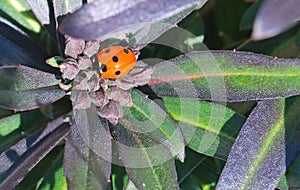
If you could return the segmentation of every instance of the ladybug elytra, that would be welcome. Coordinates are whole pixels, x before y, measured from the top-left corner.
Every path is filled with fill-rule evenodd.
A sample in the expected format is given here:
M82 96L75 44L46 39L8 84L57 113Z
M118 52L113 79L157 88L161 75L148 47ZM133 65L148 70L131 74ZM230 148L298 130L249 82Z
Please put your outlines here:
M127 74L134 66L136 61L136 57L134 52L129 48L127 48L120 46L110 46L100 51L97 55L98 60L100 67L100 74L102 78L107 78L114 79L119 78Z

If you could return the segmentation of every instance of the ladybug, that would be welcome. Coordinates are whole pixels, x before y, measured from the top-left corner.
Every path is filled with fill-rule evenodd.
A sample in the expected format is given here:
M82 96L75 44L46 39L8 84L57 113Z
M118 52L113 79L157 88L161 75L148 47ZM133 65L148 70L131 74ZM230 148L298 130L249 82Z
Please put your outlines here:
M100 66L100 74L102 78L107 78L114 79L119 78L127 74L134 67L136 60L136 56L132 49L123 47L121 46L111 46L102 50L97 54L98 62Z

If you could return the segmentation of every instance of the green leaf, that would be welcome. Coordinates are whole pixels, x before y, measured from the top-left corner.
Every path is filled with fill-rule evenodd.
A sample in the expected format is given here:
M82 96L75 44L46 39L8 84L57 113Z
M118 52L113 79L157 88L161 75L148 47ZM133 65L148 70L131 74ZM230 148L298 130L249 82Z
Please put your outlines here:
M185 162L181 162L177 160L175 160L176 165L176 169L178 177L178 181L181 187L181 183L185 181L188 176L190 176L193 171L201 164L205 161L206 158L207 157L194 151L188 148L186 148L185 155Z
M111 137L108 129L107 128L107 121L101 120L97 113L96 109L93 105L90 109L77 109L73 110L75 123L71 128L71 130L66 140L64 159L64 168L68 183L68 188L76 190L77 189L83 190L104 189L107 187L111 172Z
M113 161L119 165L124 165L128 174L129 178L135 185L139 189L147 188L148 189L173 189L178 187L177 178L173 159L174 155L171 154L170 150L163 145L159 142L154 139L149 137L143 133L139 133L123 126L119 124L113 127L113 136L115 140L114 143L118 151L114 155L114 159Z
M168 148L173 154L178 156L183 161L184 148L185 144L179 127L168 116L157 104L148 98L146 98L144 94L134 89L131 94L132 98L133 106L129 108L124 106L124 116L120 119L120 123L128 129L140 133L144 133L140 135L148 136L151 139L160 143Z
M0 104L1 106L9 109L13 109L17 111L22 111L36 108L41 107L56 101L64 96L65 92L58 87L59 80L57 80L53 74L43 72L38 70L23 66L6 66L0 68Z
M138 189L157 189L161 190L170 189L179 189L177 181L177 179L174 160L172 159L171 159L159 165L150 167L148 168L128 168L127 166L126 170L130 178Z
M38 189L49 190L53 189L58 190L67 190L67 184L62 165L63 163L63 152L59 152L61 153L53 160L51 164L48 168L41 181L39 182L41 183L38 187Z
M223 189L274 189L277 185L280 179L286 170L287 167L295 157L300 150L299 138L300 132L299 126L300 120L296 119L299 114L298 108L299 106L300 100L291 98L286 101L283 99L259 102L257 106L250 115L247 121L243 127L232 148L221 176L218 184L218 188Z
M169 114L174 120L179 121L178 125L179 125L187 143L188 143L188 147L200 153L218 158L225 160L227 157L235 140L236 135L237 136L245 121L245 118L237 114L233 111L229 109L224 106L212 103L202 101L182 99L176 98L163 98L164 104Z
M248 9L244 14L241 21L240 26L240 30L248 30L252 29L256 14L259 8L263 1L264 0L257 0L259 1L255 1Z
M283 190L296 189L300 189L300 180L299 182L300 176L300 154L299 152L296 158L295 158L289 167L285 174L281 179L277 187L278 188Z
M29 8L25 1L23 0L17 0L12 3L8 0L4 0L0 1L0 9L5 13L12 18L22 26L29 30L33 32L38 33L42 30L42 28L39 22L31 15L28 13Z
M5 136L9 134L15 130L20 126L21 122L21 114L15 114L10 116L9 116L5 118L0 119L0 136Z
M248 52L220 51L200 51L183 55L171 60L161 62L154 67L154 72L149 83L152 89L158 96L165 97L179 97L183 98L211 100L235 102L237 101L262 100L273 98L287 97L300 94L300 86L300 59L292 59L276 58Z

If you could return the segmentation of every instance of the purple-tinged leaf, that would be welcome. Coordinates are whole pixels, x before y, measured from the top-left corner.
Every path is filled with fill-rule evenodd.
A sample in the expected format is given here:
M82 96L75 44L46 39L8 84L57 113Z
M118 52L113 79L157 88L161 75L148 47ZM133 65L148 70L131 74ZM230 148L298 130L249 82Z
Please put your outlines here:
M167 18L151 24L151 25L142 28L136 32L130 37L129 42L133 41L132 45L136 45L140 48L145 47L146 45L154 40L168 30L174 27L176 27L176 24L182 20L194 10L196 8L193 6L191 7L183 10L170 17ZM202 2L199 1L199 4L203 5L208 1L206 0L202 0ZM156 43L161 44L161 41L156 41L158 42L153 42ZM170 40L169 41L170 38L167 40L163 42L169 42Z
M58 100L64 96L65 92L58 87L59 80L56 79L54 75L50 73L46 73L29 67L21 66L5 66L0 68L0 104L1 106L9 109L13 109L17 111L22 111L41 107L49 104Z
M128 129L119 124L113 127L113 136L115 140L116 147L118 148L118 153L114 155L114 162L120 165L123 164L124 165L130 179L135 185L139 189L179 189L178 187L177 176L173 156L170 151L163 146L161 146L161 143L150 137L142 133L136 132L127 126Z
M144 27L151 27L151 24L158 22L173 16L182 11L196 6L196 5L205 2L202 0L179 0L173 1L163 0L161 1L149 0L147 1L137 1L128 4L128 1L123 1L114 3L110 2L106 3L102 1L97 1L93 3L86 5L85 6L63 20L60 26L60 31L75 38L88 39L98 39L109 33L110 35L120 33L133 33ZM122 5L126 2L126 6Z
M287 102L283 99L278 100L271 100L260 102L250 115L235 142L229 155L218 184L217 189L274 189L277 185L280 179L285 172L288 166L300 150L299 138L300 132L299 126L300 120L295 118L295 110L299 101L292 100Z
M111 167L111 136L107 125L107 121L101 119L97 114L96 108L93 106L88 109L75 109L74 112L75 125L71 126L71 131L66 140L64 163L65 174L67 178L69 189L105 189L110 179Z
M2 17L0 17L0 30L1 38L3 37L6 39L2 39L0 44L3 46L7 45L4 43L8 43L9 49L15 49L12 47L22 48L22 51L27 54L35 60L35 61L31 62L30 64L42 63L46 59L48 55L41 49L31 37L16 25L8 20ZM38 66L48 68L50 71L50 67L41 64ZM14 54L14 52L7 52L5 51L6 54L10 53ZM10 62L16 64L15 61ZM0 53L4 55L4 52ZM8 42L5 41L8 40Z
M288 97L300 94L300 58L291 59L277 58L249 52L226 51L202 51L194 52L183 55L171 60L164 61L154 66L154 72L151 79L148 84L157 95L163 97L178 97L182 98L212 100L232 102L254 100L264 100L274 98Z
M27 66L38 69L44 71L57 72L57 70L53 68L52 68L48 65L46 63L42 62L43 56L37 58L33 55L27 51L17 46L12 42L0 35L0 48L4 50L6 50L1 52L0 57L0 66L13 65L22 65ZM33 50L37 50L34 48L30 49ZM30 44L29 47L31 47Z
M32 134L1 154L0 157L0 189L13 189L39 161L43 158L60 142L64 139L67 134L69 130L69 124L64 122L62 118L60 118L50 123L49 123L47 127L39 130Z
M265 0L262 5L257 14L254 25L252 35L252 39L256 40L260 40L272 37L283 32L291 27L295 25L299 22L300 18L299 4L299 0L284 0L286 1L278 0Z

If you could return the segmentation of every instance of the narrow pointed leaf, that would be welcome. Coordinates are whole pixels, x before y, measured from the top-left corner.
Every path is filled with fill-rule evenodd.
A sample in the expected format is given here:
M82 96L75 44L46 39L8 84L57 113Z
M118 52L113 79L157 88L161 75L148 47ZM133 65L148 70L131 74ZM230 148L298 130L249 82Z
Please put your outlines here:
M259 40L269 38L281 33L282 32L295 25L299 22L300 18L300 12L298 8L299 0L287 0L283 2L280 0L265 0L257 14L254 25L252 35L252 39Z
M149 1L133 1L130 3L127 1L123 1L112 3L110 2L106 4L102 1L97 1L87 5L77 11L64 19L60 26L60 31L75 38L90 39L98 39L107 34L113 31L116 33L116 30L123 33L135 32L143 27L148 26L152 23L161 21L178 13L184 10L195 6L203 2L203 0L183 0L169 1L165 0L161 1L147 0ZM127 6L123 6L125 2ZM111 8L115 6L115 10ZM117 20L118 24L115 24Z
M89 109L78 109L74 110L75 125L71 127L71 131L67 138L65 150L64 163L65 175L67 178L68 184L68 188L73 189L105 189L110 178L111 168L111 144L109 131L107 131L107 122L105 122L100 119L94 106Z
M179 122L178 125L180 126L186 142L188 143L188 147L200 153L218 158L225 160L226 159L237 136L245 121L245 118L239 115L233 111L223 106L212 103L202 101L194 100L190 100L174 98L163 98L164 104L170 116L175 120Z
M22 51L27 53L29 55L26 55L31 57L36 61L29 62L28 64L32 64L42 63L47 57L48 56L45 51L42 50L30 36L26 33L19 27L11 21L5 18L0 16L0 22L1 46L8 46L8 49L6 49L11 51L10 52L5 52L7 51L0 53L2 54L1 56L12 54L15 52L10 50L12 50L20 48L22 48ZM41 64L38 66L46 68L50 70L50 67L47 65L43 65ZM18 64L13 61L15 61L16 60L11 60L11 64ZM22 62L27 60L20 60L21 62L19 64L22 64ZM17 57L15 53L15 55L13 58ZM8 44L10 45L6 45L6 43ZM19 55L17 56L21 56L23 55ZM9 60L5 61L8 62ZM30 53L33 52L35 53Z
M259 0L255 2L254 2L248 9L244 14L241 21L239 29L240 28L242 30L249 30L253 28L253 24L255 19L256 14L263 1L264 0Z
M14 43L14 41L10 42L12 41L7 40L4 36L0 35L0 47L1 49L5 49L5 51L1 52L0 57L0 66L15 65L22 65L27 66L41 70L50 72L55 73L56 70L52 68L48 65L42 61L44 57L45 59L45 55L36 56L32 55L22 48L21 48ZM35 50L37 54L42 54L37 49L33 47L31 50ZM31 48L31 46L29 42L27 48ZM29 41L22 41L26 43ZM20 41L24 39L19 39ZM18 37L17 38L14 39L18 39Z
M180 56L174 59L162 62L156 65L149 84L154 92L158 95L164 97L177 97L195 99L226 101L230 102L254 100L263 100L272 98L289 97L300 93L300 63L300 59L293 59L275 58L263 55L247 52L221 51L199 51Z
M156 103L147 98L143 94L136 90L132 90L132 96L133 106L129 108L124 107L124 116L120 119L120 123L127 128L134 131L141 133L144 135L165 146L175 155L178 155L180 159L183 159L184 149L185 144L183 138L180 128L176 124Z
M278 188L284 190L296 189L300 189L300 180L299 182L300 176L300 154L299 152L296 158L295 158L291 164L283 177L278 185Z
M44 157L60 142L64 139L68 132L69 128L69 124L65 123L62 118L60 118L48 124L49 125L45 128L37 131L31 135L21 141L0 155L0 189L13 189L25 176L40 160Z
M43 72L38 70L23 66L7 66L5 67L0 67L0 106L18 111L28 110L44 106L58 100L64 96L65 92L58 87L58 81L53 74Z
M117 163L117 159L122 159L122 164L119 160L119 163L124 165L130 179L135 185L139 189L178 189L178 185L177 178L173 156L168 149L164 148L160 143L146 136L141 133L133 132L118 124L118 125L114 127L113 133L116 140L115 143L118 150L118 154L114 156L117 158L113 160Z
M295 102L285 102L283 99L259 102L256 108L252 112L236 140L232 148L221 176L217 188L222 189L274 189L277 185L280 179L285 172L287 167L295 157L300 150L300 146L298 138L300 134L299 124L300 120L294 117Z

